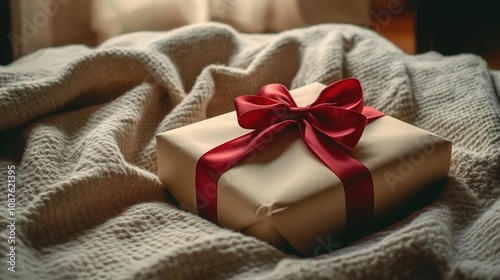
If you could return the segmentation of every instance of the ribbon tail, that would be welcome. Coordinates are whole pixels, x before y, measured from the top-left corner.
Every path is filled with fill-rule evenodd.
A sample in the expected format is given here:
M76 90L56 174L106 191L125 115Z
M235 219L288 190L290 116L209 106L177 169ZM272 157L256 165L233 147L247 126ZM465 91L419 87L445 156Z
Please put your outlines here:
M357 231L364 228L372 222L374 209L374 191L372 177L369 169L350 154L349 150L331 139L318 132L307 122L303 122L304 127L301 130L301 134L310 150L327 166L338 176L343 185L345 194L347 231Z
M369 123L380 117L385 116L385 114L379 111L374 108L367 106L366 105L363 109L362 114L367 118L368 122Z
M196 168L195 188L196 190L196 204L198 215L217 224L217 213L218 181L221 176L229 169L240 163L246 159L252 158L258 147L266 144L272 137L268 137L283 130L290 122L285 121L273 125L263 130L257 130L241 136L230 141L222 144L210 150L201 156L197 163Z

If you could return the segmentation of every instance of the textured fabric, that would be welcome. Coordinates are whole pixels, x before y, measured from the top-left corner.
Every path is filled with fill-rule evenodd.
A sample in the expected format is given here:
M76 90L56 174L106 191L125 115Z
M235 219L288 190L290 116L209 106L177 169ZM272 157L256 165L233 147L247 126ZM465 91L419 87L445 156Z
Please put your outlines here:
M0 237L1 279L228 279L404 279L408 278L491 279L500 278L500 107L499 103L500 73L488 70L484 61L473 55L443 57L435 53L413 56L406 55L387 41L370 31L347 25L325 25L267 35L243 35L219 23L187 27L164 33L137 33L111 39L95 49L82 46L72 46L42 50L0 69L0 147L2 204ZM284 253L254 238L222 228L177 208L156 175L155 134L229 111L236 96L255 93L262 85L278 82L292 89L317 81L327 84L345 77L356 77L362 82L366 103L392 116L453 140L452 164L447 187L425 206L398 221L338 250L312 258L304 259ZM9 272L5 256L8 251L7 202L7 168L15 165L16 194L16 273Z

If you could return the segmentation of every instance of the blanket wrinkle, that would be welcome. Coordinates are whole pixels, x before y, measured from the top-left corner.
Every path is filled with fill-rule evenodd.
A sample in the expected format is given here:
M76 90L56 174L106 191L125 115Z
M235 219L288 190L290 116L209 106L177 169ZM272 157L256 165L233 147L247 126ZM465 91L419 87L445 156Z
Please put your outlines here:
M94 48L77 45L40 50L0 69L0 139L5 147L0 148L1 185L7 186L7 166L16 166L16 273L7 271L6 253L9 249L8 211L0 211L0 251L3 257L0 279L401 279L500 279L500 119L500 71L491 71L480 57L473 55L442 56L436 53L407 55L376 33L352 25L326 24L274 34L242 34L223 24L206 23L164 32L139 32L112 38ZM361 80L366 103L392 116L450 139L453 143L451 171L446 187L419 209L388 226L330 253L312 258L302 258L284 253L252 237L220 227L176 207L157 177L155 134L183 126L232 110L235 96L255 93L264 84L281 83L292 89L314 82L331 83L347 76ZM5 200L9 192L3 186L1 193Z

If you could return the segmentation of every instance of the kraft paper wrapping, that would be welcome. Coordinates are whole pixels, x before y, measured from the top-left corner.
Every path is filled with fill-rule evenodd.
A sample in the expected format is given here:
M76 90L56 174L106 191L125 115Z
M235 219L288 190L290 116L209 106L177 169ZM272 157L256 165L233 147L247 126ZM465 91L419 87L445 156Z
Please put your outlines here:
M312 255L318 247L318 240L333 240L341 236L345 230L346 216L343 186L338 177L310 152L297 133L285 131L271 136L263 152L258 152L251 162L242 164L229 170L220 177L218 185L218 202L217 209L219 225L257 237L279 248L287 243L304 255ZM451 153L451 141L388 116L384 116L374 121L367 126L353 153L371 172L374 184L374 213L376 220L393 211L423 188L448 175ZM195 168L198 160L206 151L251 131L239 127L235 111L157 135L157 153L159 178L184 209L196 213L195 188ZM312 103L325 85L314 83L290 92L299 107Z

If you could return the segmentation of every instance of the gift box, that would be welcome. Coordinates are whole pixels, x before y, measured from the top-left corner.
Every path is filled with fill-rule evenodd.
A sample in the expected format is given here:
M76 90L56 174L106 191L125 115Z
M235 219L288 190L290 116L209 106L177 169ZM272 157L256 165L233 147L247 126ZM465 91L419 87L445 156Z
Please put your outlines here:
M183 209L197 213L221 226L245 233L265 241L279 248L292 247L301 254L307 256L317 254L326 242L333 244L347 233L385 217L398 209L423 189L446 177L450 168L451 142L439 136L388 116L363 105L361 87L357 79L346 79L327 86L315 83L288 92L282 85L267 85L255 96L247 96L235 104L238 115L235 111L156 135L159 178Z

